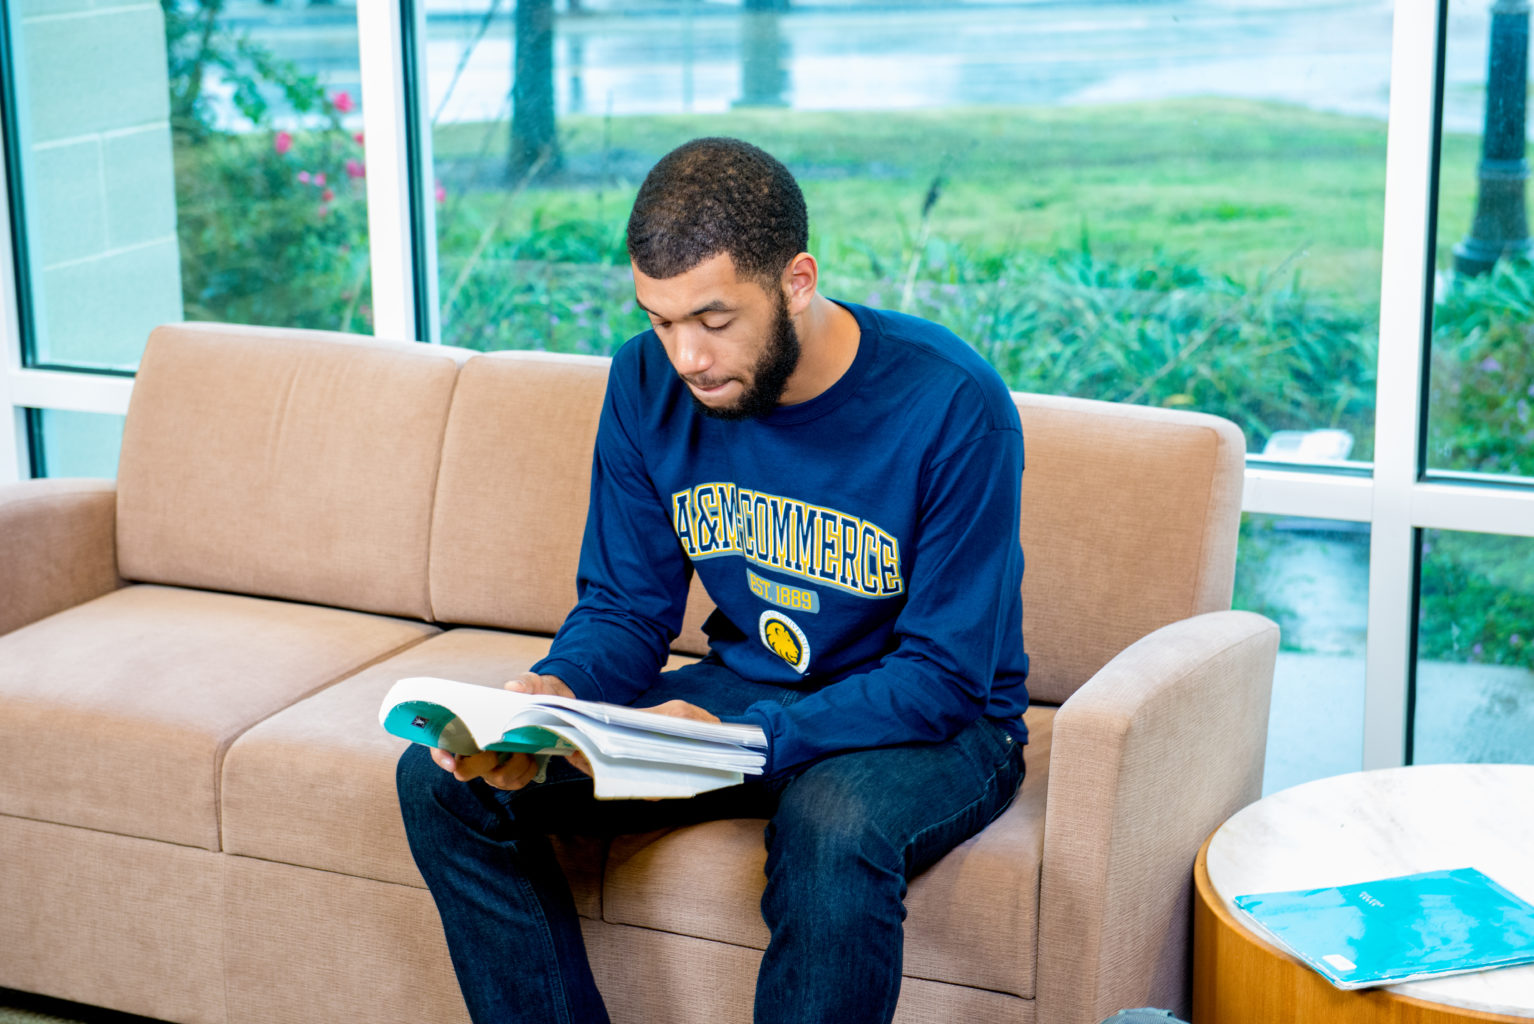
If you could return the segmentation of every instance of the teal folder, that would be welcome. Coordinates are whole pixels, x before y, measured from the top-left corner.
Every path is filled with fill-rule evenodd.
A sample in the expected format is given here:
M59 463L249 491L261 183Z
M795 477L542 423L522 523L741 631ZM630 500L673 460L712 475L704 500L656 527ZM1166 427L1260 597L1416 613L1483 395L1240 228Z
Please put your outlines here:
M1534 962L1534 906L1475 868L1426 872L1336 887L1237 896L1233 902L1260 929L1341 989L1357 989Z

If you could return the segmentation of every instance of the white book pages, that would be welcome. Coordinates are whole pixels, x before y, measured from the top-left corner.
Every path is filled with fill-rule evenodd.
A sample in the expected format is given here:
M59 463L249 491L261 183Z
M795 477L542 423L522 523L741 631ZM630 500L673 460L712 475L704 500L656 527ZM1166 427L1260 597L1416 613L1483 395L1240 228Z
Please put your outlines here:
M561 754L577 748L592 762L598 797L682 796L739 783L744 774L760 774L765 764L765 737L758 727L738 724L699 722L621 706L561 697L530 694L433 677L409 677L394 683L380 707L379 722L396 735L459 753L491 748L515 728L537 728L559 740L540 751Z

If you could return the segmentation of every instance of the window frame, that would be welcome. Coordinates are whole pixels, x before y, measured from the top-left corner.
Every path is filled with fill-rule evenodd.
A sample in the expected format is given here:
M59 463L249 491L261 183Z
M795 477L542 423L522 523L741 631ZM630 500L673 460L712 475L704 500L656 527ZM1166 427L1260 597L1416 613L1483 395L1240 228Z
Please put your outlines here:
M1526 481L1429 475L1425 463L1427 360L1431 324L1447 0L1426 4L1397 0L1393 15L1373 463L1338 466L1288 465L1248 455L1242 511L1368 523L1371 531L1363 752L1364 769L1406 764L1409 750L1415 667L1416 606L1421 531L1431 528L1534 537L1534 486ZM426 31L424 5L406 0L357 7L364 118L368 213L375 335L435 342L440 339L430 130L419 122L425 109L415 55ZM133 380L119 375L27 366L24 361L28 306L12 157L15 114L0 101L0 130L8 141L0 170L0 197L10 215L0 218L0 445L0 485L30 476L26 410L34 408L120 414L127 411ZM0 21L0 53L9 43L8 22Z

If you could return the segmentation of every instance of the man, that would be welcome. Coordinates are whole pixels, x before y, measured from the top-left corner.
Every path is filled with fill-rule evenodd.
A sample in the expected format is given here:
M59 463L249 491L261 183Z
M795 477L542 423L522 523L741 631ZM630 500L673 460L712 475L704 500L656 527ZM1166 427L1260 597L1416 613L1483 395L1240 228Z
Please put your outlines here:
M567 886L546 839L548 833L637 831L722 817L768 817L766 883L761 909L772 936L757 979L756 1021L889 1021L899 995L905 882L1004 810L1022 780L1027 661L1021 635L1019 512L1022 436L1015 408L997 374L951 332L919 319L835 302L820 294L802 194L787 169L763 151L733 139L696 139L662 158L641 187L627 228L637 299L653 325L615 355L595 447L590 507L579 567L579 601L543 659L508 688L647 706L690 718L757 723L769 739L766 775L682 801L595 801L580 767L557 760L544 768L530 755L457 757L412 746L399 763L402 810L416 860L438 904L461 988L474 1021L605 1021ZM711 653L696 666L659 672L681 624L691 572L697 571L718 608L706 624Z

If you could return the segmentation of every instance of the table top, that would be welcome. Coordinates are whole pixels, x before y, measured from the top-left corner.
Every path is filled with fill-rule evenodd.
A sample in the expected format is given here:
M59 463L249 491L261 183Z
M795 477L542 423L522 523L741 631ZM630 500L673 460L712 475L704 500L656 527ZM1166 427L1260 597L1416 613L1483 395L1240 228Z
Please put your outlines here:
M1233 897L1250 893L1326 887L1424 871L1472 866L1480 869L1523 898L1534 902L1534 765L1449 764L1415 766L1355 773L1318 780L1270 795L1232 816L1211 838L1206 859L1210 884L1233 914ZM1511 1016L1534 1016L1534 964L1392 986L1388 990L1434 1003Z

